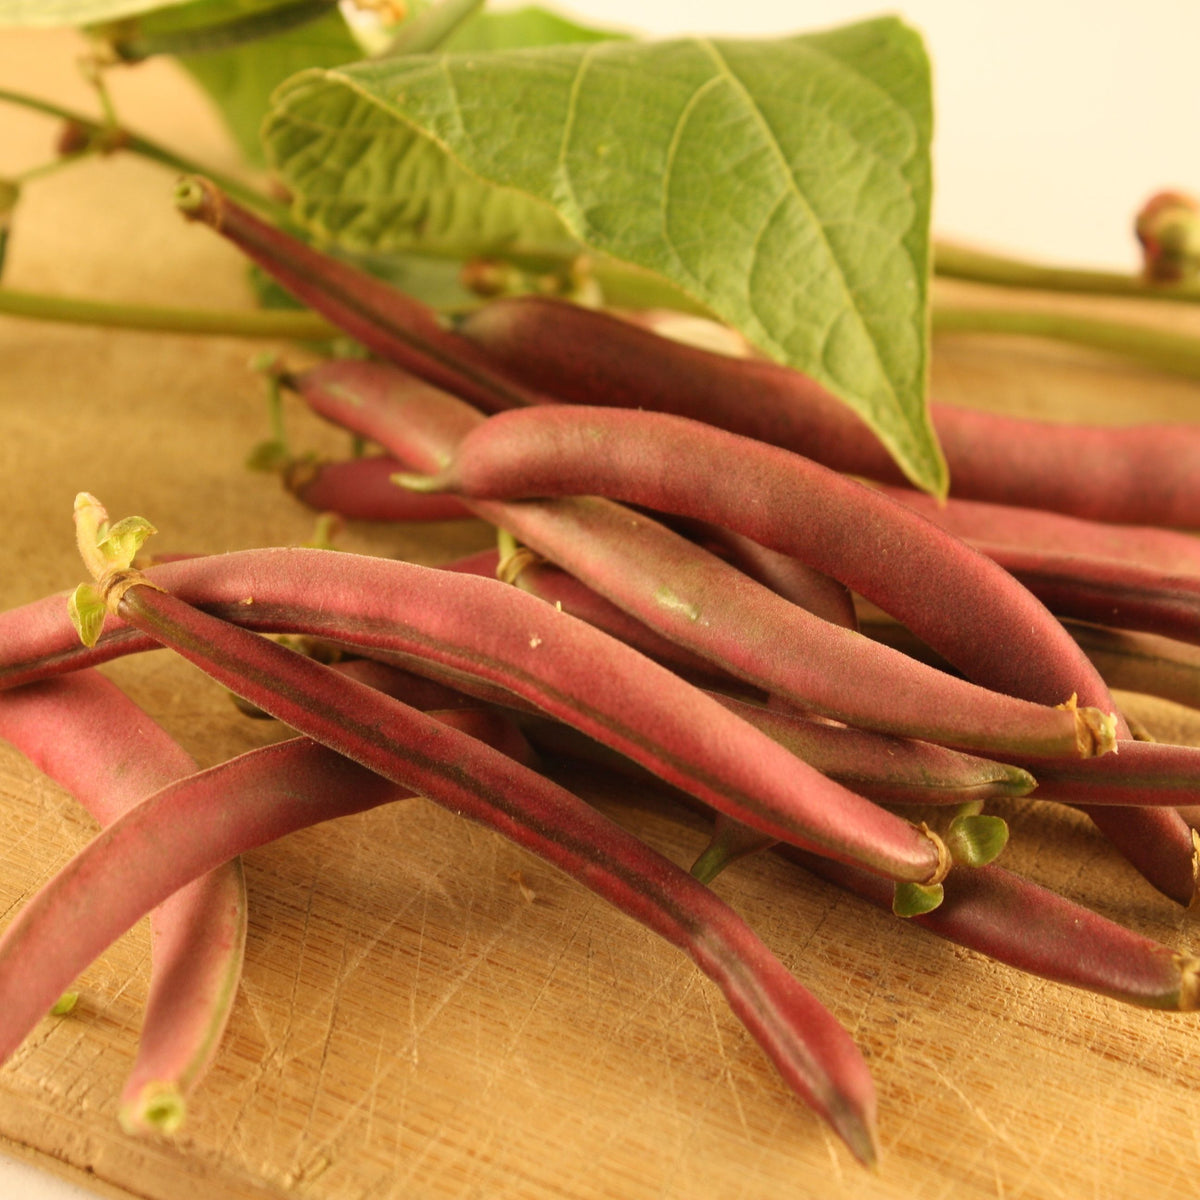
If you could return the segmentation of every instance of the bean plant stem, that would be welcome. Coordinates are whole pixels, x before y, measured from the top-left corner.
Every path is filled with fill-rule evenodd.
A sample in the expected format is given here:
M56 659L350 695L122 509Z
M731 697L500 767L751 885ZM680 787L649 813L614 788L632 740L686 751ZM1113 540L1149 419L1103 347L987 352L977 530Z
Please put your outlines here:
M337 331L322 318L308 311L278 310L201 310L146 304L121 303L50 295L0 287L0 314L49 321L168 333L253 338L280 338L309 341L337 337Z
M1200 340L1193 336L1137 325L1055 312L992 308L941 303L933 305L932 324L934 333L970 333L1026 335L1057 340L1124 356L1149 366L1193 377L1200 377Z
M168 147L136 134L120 125L98 121L50 101L5 88L0 88L0 102L16 105L74 125L104 148L128 151L183 174L203 173L241 202L277 220L286 221L286 212L283 206L237 179L196 162Z
M384 50L375 57L389 59L405 55L427 53L437 50L459 27L467 19L483 6L483 0L440 0L435 4L426 8L404 21Z
M1000 286L1082 294L1116 296L1190 303L1200 302L1200 281L1189 281L1170 285L1150 284L1137 275L1078 268L1049 266L938 241L934 248L934 272L940 276Z

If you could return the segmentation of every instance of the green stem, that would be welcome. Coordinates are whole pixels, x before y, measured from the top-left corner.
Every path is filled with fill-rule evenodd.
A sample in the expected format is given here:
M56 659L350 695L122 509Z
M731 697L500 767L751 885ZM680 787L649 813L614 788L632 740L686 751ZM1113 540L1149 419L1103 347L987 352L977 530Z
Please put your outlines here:
M129 151L180 173L204 175L241 202L278 221L286 220L284 207L236 179L198 164L171 149L119 126L99 122L49 101L0 87L0 102L14 104L77 126L100 148Z
M1200 339L1193 336L1140 326L1062 313L984 308L969 306L935 304L932 313L933 333L977 333L1022 335L1052 339L1123 356L1148 366L1200 379Z
M198 310L149 305L113 303L40 294L0 288L0 314L39 320L169 333L252 338L278 338L307 341L324 340L338 335L338 331L312 312L287 310Z
M107 27L107 43L114 55L126 63L136 63L157 55L185 56L224 50L303 27L325 16L337 7L338 0L295 0L289 4L243 14L215 23L145 34L138 31L122 36L125 28L119 21Z
M460 27L463 22L483 6L484 0L441 0L405 22L383 51L374 57L388 59L408 55L432 52L438 48Z
M5 182L19 186L23 186L37 179L44 178L91 156L95 152L89 149L79 152L61 156L54 158L9 177Z
M1200 302L1200 280L1171 284L1152 284L1135 275L1078 268L1052 267L937 241L934 248L934 271L940 276L1007 287L1192 303Z

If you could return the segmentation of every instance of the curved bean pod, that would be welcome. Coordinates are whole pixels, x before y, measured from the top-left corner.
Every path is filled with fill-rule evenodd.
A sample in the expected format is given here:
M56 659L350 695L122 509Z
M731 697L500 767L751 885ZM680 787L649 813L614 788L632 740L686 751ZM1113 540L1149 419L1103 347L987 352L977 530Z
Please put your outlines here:
M954 497L942 502L914 489L884 486L880 489L958 537L974 544L1015 547L1052 553L1125 561L1169 574L1200 574L1200 539L1180 531L1149 526L1103 522L1039 509L983 502Z
M1041 599L1056 615L1143 633L1155 634L1192 644L1200 644L1200 575L1166 575L1159 569L1123 561L1047 552L1013 546L997 546L980 543L978 548L1003 567Z
M1049 980L1108 996L1126 1003L1155 1009L1193 1011L1200 1007L1200 960L1137 934L1061 896L992 864L967 872L955 872L947 882L943 904L931 913L909 918L937 935L1011 966ZM892 903L868 874L815 858L786 846L778 851L807 870L885 909Z
M424 659L469 679L499 685L637 760L656 774L714 807L784 840L800 839L817 851L844 855L899 878L926 883L944 870L939 846L917 828L829 781L697 689L615 639L497 580L333 551L276 548L167 563L146 570L145 578L237 624L268 632L295 632L393 655L417 670ZM10 665L0 671L0 685L37 674L36 659L18 663L22 609L0 616L0 650ZM95 650L70 657L59 643L46 647L53 670L95 663L97 654L129 649L128 624L110 621ZM61 634L70 629L64 599L57 598ZM31 606L39 624L47 616L40 606Z
M129 1130L176 1130L184 1117L185 1098L209 1068L228 1021L241 972L246 932L246 894L241 864L235 859L215 864L212 870L165 897L151 914L152 944L150 982L137 1055L121 1097L121 1122ZM73 795L101 826L110 825L140 800L197 769L193 759L115 685L92 670L33 684L0 694L0 734L45 774Z
M434 310L366 272L316 250L267 223L225 195L209 181L190 176L176 186L176 205L188 220L202 222L227 239L304 304L325 317L376 354L473 401L489 411L543 400L503 375L472 342L448 329Z
M851 723L1000 756L1022 742L1028 755L1088 754L1112 748L1108 714L1089 707L1068 713L966 684L890 651L883 653L852 631L816 618L654 522L597 497L572 496L550 501L510 503L473 501L473 509L659 632L767 692L779 692L799 705ZM309 405L322 416L381 443L393 454L429 470L448 469L460 444L484 419L457 399L377 364L339 363L313 369L296 382ZM1008 580L1030 611L1051 622L1089 674L1090 664L1032 597ZM953 543L992 572L1004 574L986 559ZM741 502L756 510L761 506L751 492ZM909 513L911 519L951 542L950 538ZM573 413L556 407L523 412ZM878 500L903 513L902 507L879 496ZM1054 703L1072 696L1069 687Z
M163 642L229 688L314 739L404 787L410 787L453 812L476 820L544 859L689 954L721 988L731 1006L797 1093L827 1120L862 1161L874 1160L874 1094L867 1069L851 1039L831 1015L785 970L723 903L671 863L570 793L491 748L286 648L205 614L167 593L131 578L119 582L109 601L121 616Z
M1096 666L1110 687L1153 695L1195 708L1200 708L1200 648L1150 634L1113 630L1101 626L1067 620L1063 624Z
M297 463L284 474L286 489L308 507L324 512L331 512L348 519L371 521L437 521L463 518L471 515L459 499L451 496L419 496L395 484L391 477L404 466L388 456L374 455L342 461Z
M893 483L906 482L883 445L854 412L801 373L763 360L734 358L672 341L604 313L541 296L495 300L458 323L458 332L484 350L511 378L565 403L649 409L678 414L798 452L836 470ZM934 403L930 414L950 471L953 496L1049 509L1095 520L1186 528L1200 528L1200 428L1185 424L1108 427L1058 424L972 411Z
M1111 697L1087 659L1041 604L994 563L888 497L792 453L686 419L659 413L553 406L496 414L464 437L452 461L429 483L479 500L593 494L716 522L833 576L890 613L971 678L992 688L1046 704L1059 703L1075 692L1083 703L1111 708Z
M763 544L795 556L839 580L891 613L971 679L999 690L1047 704L1073 693L1081 703L1115 714L1115 706L1099 673L1044 606L997 565L886 497L784 450L666 414L546 407L498 414L465 437L454 460L444 447L441 480L453 479L464 491L515 495L598 492L655 508L719 521ZM1151 812L1115 807L1088 811L1095 824L1160 891L1186 905L1195 897L1196 854L1186 822L1165 808ZM731 461L740 465L736 481L725 468ZM1129 732L1116 714L1118 737ZM991 747L958 743L988 754ZM746 500L747 481L752 487L753 504ZM473 446L479 450L477 463L469 461Z

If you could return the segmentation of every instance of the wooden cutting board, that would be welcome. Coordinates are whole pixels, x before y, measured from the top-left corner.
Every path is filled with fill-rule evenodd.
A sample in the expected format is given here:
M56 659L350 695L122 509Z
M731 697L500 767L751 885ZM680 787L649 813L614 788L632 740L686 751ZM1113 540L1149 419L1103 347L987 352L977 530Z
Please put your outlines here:
M883 1160L877 1173L864 1172L785 1088L713 989L683 957L551 870L490 834L416 801L305 832L246 857L252 912L244 985L222 1053L175 1141L134 1141L116 1127L116 1096L132 1059L147 977L148 932L136 927L82 977L80 1006L67 1018L47 1019L0 1074L0 1134L11 1148L110 1195L161 1200L480 1198L670 1200L815 1196L842 1198L1154 1198L1198 1194L1197 1017L1146 1013L1023 976L878 913L766 856L729 870L715 885L847 1025L870 1060L879 1092ZM158 549L203 552L308 540L313 521L268 478L243 470L242 459L267 430L261 386L246 365L257 346L229 340L112 332L0 319L0 485L5 530L0 602L5 608L78 583L69 509L76 490L95 491L115 514L141 513L159 525ZM171 211L169 174L120 156L74 168L30 187L18 214L5 279L13 288L228 308L249 303L239 260L203 230L185 227ZM938 342L934 392L943 400L1017 411L1118 421L1200 417L1198 386L1031 341L960 339ZM1159 897L1081 820L1031 801L1012 806L1009 865L1150 935L1188 949L1198 944L1194 919ZM91 836L89 820L18 755L0 746L0 908L8 914ZM163 654L105 668L206 765L281 735L274 726L241 719L217 688ZM171 70L153 64L116 81L117 104L153 135L229 167L229 150L204 105ZM6 34L0 40L0 82L91 109L67 36ZM419 529L346 528L342 548L437 562L486 544L487 533L466 522ZM697 851L703 834L648 794L606 792L579 774L568 780L681 863ZM50 123L5 109L0 173L21 169L45 157ZM293 412L288 417L297 444L332 449L343 441ZM1160 311L1154 320L1200 330L1193 316Z

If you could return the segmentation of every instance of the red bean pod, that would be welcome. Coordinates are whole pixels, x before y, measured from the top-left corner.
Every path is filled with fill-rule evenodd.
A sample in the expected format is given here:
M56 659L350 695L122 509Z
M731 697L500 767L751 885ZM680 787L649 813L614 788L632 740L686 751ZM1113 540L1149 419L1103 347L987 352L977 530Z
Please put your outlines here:
M552 864L686 952L722 989L729 1003L796 1092L831 1124L862 1161L874 1161L874 1094L867 1069L848 1034L713 893L575 796L489 747L286 648L207 615L133 575L104 584L111 604L122 617L166 644L226 686L303 733L403 787L410 787L454 812L480 822Z
M1178 530L1091 520L1039 509L989 503L952 497L944 502L910 488L884 487L880 489L953 534L974 544L1015 547L1058 554L1113 559L1152 568L1164 574L1200 574L1200 539Z
M932 912L909 919L936 934L1006 964L1041 977L1143 1007L1190 1012L1200 1007L1200 960L1131 931L1071 901L992 864L967 872L955 872L947 882L943 904ZM821 860L785 846L779 851L809 871L883 908L891 903L868 874Z
M1064 625L1096 666L1110 687L1153 695L1195 708L1200 708L1200 649L1171 639L1149 634L1115 630L1096 625L1066 620Z
M467 398L488 411L542 400L498 371L476 344L448 329L434 310L368 273L314 249L265 222L223 194L206 179L184 178L176 187L176 205L188 219L206 223L266 271L297 299L329 320L378 355Z
M846 406L801 373L761 360L734 358L674 342L612 316L550 298L522 297L494 301L468 316L457 328L515 380L565 403L649 409L686 416L795 451L836 470L901 484L902 474L876 435ZM1154 424L1112 427L1052 423L973 411L934 403L930 413L949 468L954 496L1056 511L1096 520L1184 528L1200 528L1200 427Z
M927 883L946 869L940 847L923 832L821 776L696 688L604 633L498 581L376 558L329 551L277 548L174 562L147 570L146 577L186 599L242 625L269 632L296 632L399 657L419 670L422 661L492 686L499 685L617 749L712 806L784 840L798 839L817 851L845 855L898 878ZM35 676L41 668L36 645L24 644L31 656L21 661L22 609L0 616L0 646L9 668L0 670L0 685ZM69 657L56 638L41 646L54 670L95 663L96 651ZM111 637L118 651L128 648L126 626L111 623L97 650ZM46 615L39 606L30 606L36 626ZM64 606L60 600L60 621L68 626Z
M501 561L498 578L569 613L617 638L687 679L711 687L743 691L747 686L734 677L720 671L707 659L664 637L565 571L529 550Z
M1159 569L1123 561L1041 551L1013 546L995 546L980 543L979 548L1021 582L1059 616L1139 632L1155 634L1193 644L1200 644L1200 575L1166 575Z
M1000 756L1022 743L1026 755L1085 754L1112 748L1107 713L1087 707L1066 713L964 683L893 652L882 653L857 634L814 617L656 523L597 497L576 496L543 502L473 502L473 508L659 632L763 690L784 695L797 704L850 723ZM450 466L459 443L484 420L468 405L378 364L339 363L313 369L296 382L313 411L385 446L390 452L427 470ZM1009 586L1061 631L1029 595L1008 580ZM1088 673L1092 669L1070 640L1062 635ZM973 556L990 571L1004 574L980 555ZM580 411L546 408L523 411L552 413ZM931 526L909 513L910 518L950 541ZM902 506L878 497L900 513Z
M341 461L297 463L284 474L286 488L307 506L322 512L331 512L348 519L371 521L436 521L462 518L471 514L455 496L420 496L392 482L392 476L404 467L389 456L373 455Z
M582 491L605 493L651 507L716 520L764 544L797 557L840 580L891 613L970 678L1009 693L1049 704L1068 693L1107 712L1116 711L1102 677L1044 607L995 563L950 536L889 499L788 452L667 414L550 407L498 414L469 433L443 474L471 493L542 495ZM1195 894L1195 853L1187 823L1169 810L1144 811L1107 808L1088 812L1095 823L1157 889L1188 905ZM736 478L725 469L730 462L739 463ZM1129 735L1118 715L1118 735ZM959 743L988 754L989 747Z
M435 482L471 498L504 499L532 496L595 494L719 523L835 577L894 616L969 677L994 688L1050 705L1077 693L1082 703L1110 706L1107 690L1084 656L1045 608L991 561L884 495L787 451L682 418L657 413L554 406L496 414L469 433Z
M241 864L234 858L220 863L165 898L151 913L151 973L137 1056L121 1096L121 1120L128 1130L160 1129L171 1133L183 1121L186 1098L210 1066L228 1021L241 972L246 930L246 896ZM92 670L28 685L0 694L0 735L69 793L103 826L110 825L143 798L197 769L194 760L115 685Z

